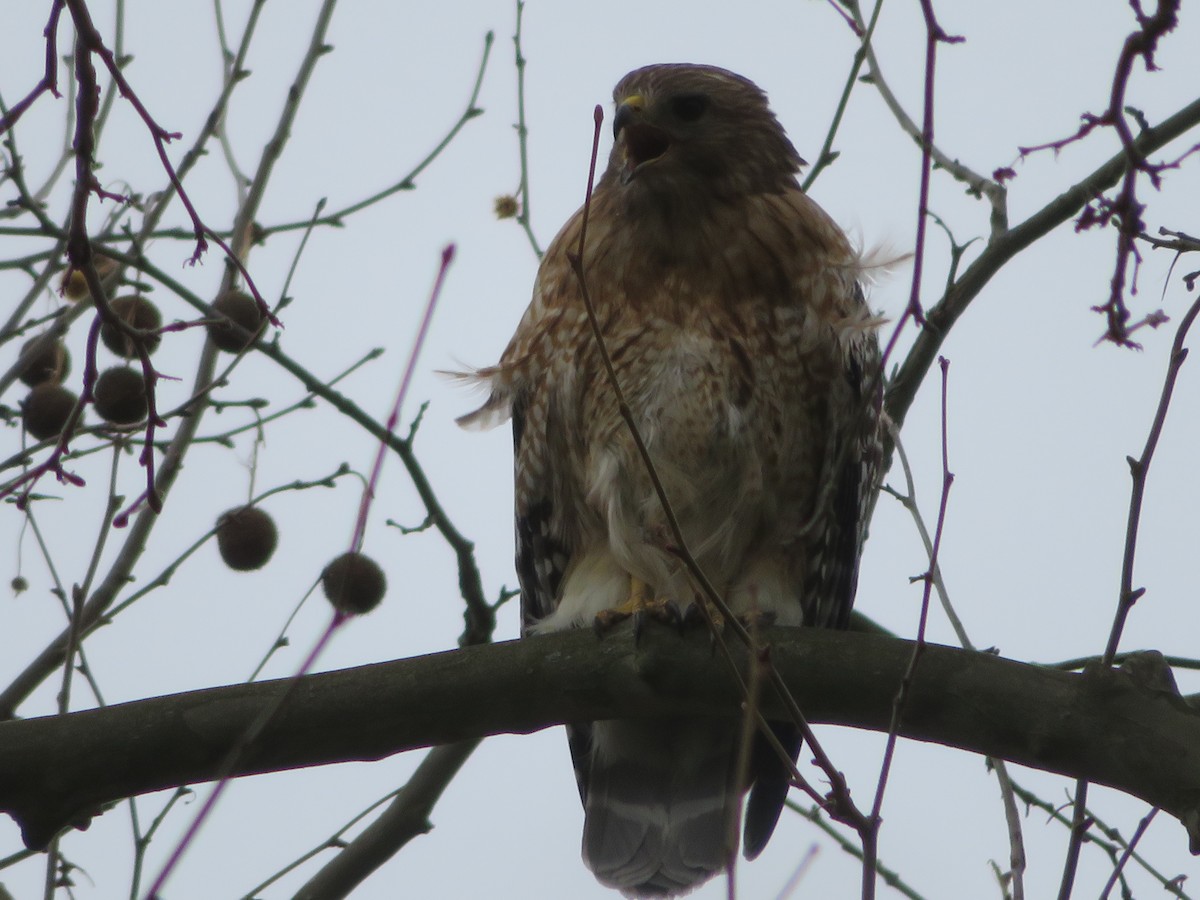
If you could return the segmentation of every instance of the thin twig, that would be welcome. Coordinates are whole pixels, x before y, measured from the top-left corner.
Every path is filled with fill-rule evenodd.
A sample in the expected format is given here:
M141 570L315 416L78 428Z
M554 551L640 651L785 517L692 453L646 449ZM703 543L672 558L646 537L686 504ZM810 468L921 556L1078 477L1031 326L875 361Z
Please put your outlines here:
M9 131L23 115L43 93L49 92L56 97L62 97L57 88L57 31L59 21L65 0L54 0L47 24L43 30L45 41L44 71L41 79L29 93L8 110L0 121L0 134Z
M836 160L839 154L832 150L833 143L848 105L850 96L856 83L869 46L882 9L883 0L877 1L869 23L862 31L860 45L855 55L825 139L815 162L801 185L801 190L807 193L823 171ZM847 14L834 4L835 9L845 18ZM855 2L856 12L857 16L857 2Z
M1119 855L1118 851L1129 845L1116 829L1107 825L1089 809L1088 814L1095 826L1095 830L1087 835L1087 841L1103 851L1115 862ZM1058 807L1017 783L1013 781L1013 790L1022 803L1044 811L1050 820L1069 827L1072 821L1064 816ZM1156 879L1162 888L1181 900L1192 900L1182 889L1179 877L1170 879L1151 865L1144 857L1135 850L1131 850L1131 857L1143 870ZM1094 833L1097 829L1105 837L1099 837Z
M494 33L490 31L485 35L483 52L469 100L465 109L458 119L436 146L405 175L398 181L366 198L314 219L308 219L262 228L256 233L261 240L274 234L310 227L314 224L325 226L342 226L345 218L371 206L399 192L416 189L416 178L436 160L451 143L468 122L483 114L484 110L476 106L494 39Z
M415 372L415 367L429 329L446 276L455 254L455 244L449 244L443 249L440 265L421 320L409 351L405 367L395 400L385 426L388 433L393 434L399 424L400 412ZM360 551L365 534L367 518L375 493L388 447L387 442L380 440L375 460L362 496L350 546L352 552Z
M335 897L344 897L412 839L431 830L428 816L446 788L479 744L476 739L435 747L428 752L406 784L398 791L386 810L360 835L311 878L295 895L293 900L324 900Z
M1108 107L1099 115L1085 113L1077 131L1069 137L1034 147L1020 147L1021 156L1048 149L1058 152L1062 148L1091 134L1096 128L1106 126L1116 131L1128 163L1116 199L1096 198L1094 209L1089 208L1081 218L1077 230L1113 223L1117 226L1117 243L1109 296L1104 304L1092 309L1106 316L1106 331L1102 339L1135 349L1139 346L1130 339L1130 313L1125 300L1127 273L1130 259L1134 259L1135 269L1142 259L1133 242L1143 230L1141 215L1144 207L1137 198L1137 182L1139 174L1147 174L1155 190L1160 187L1162 170L1173 166L1151 165L1140 149L1129 126L1126 93L1135 63L1141 58L1149 72L1156 70L1155 54L1160 40L1177 26L1181 0L1158 0L1155 12L1149 15L1143 14L1139 2L1130 3L1137 22L1136 28L1126 38L1114 70ZM1129 292L1136 294L1136 279Z
M303 677L310 672L336 632L354 616L354 612L335 606L331 620L297 670L288 678L285 688L279 694L246 729L226 756L215 784L175 847L148 892L150 898L156 897L194 841L199 829L209 816L230 783L239 760L253 749L259 736L284 706ZM443 252L440 266L426 308L425 314L408 357L404 374L392 412L385 427L388 436L393 435L399 419L399 411L407 392L424 339L448 268L454 257L454 247L451 243ZM381 472L388 442L382 441L363 494L353 532L350 551L357 552L361 548L367 517Z
M544 254L532 229L530 209L529 171L527 150L528 138L528 128L526 122L525 83L525 72L527 61L523 53L522 42L522 23L525 4L524 0L516 0L516 24L513 38L517 79L517 101L518 121L516 126L520 163L520 181L518 189L519 207L516 219L525 232L536 257L540 260Z
M1151 808L1147 814L1140 820L1134 834L1130 840L1099 896L1099 900L1107 900L1113 888L1121 877L1123 869L1132 855L1136 846L1159 811L1157 808Z
M929 553L929 568L920 578L924 583L915 642L908 666L893 701L892 717L870 816L871 826L868 837L864 837L864 900L874 895L874 876L878 829L881 821L882 804L898 738L898 731L905 707L911 695L912 685L925 645L925 637L929 608L944 530L949 494L954 478L948 464L948 405L947 396L949 361L944 357L939 359L942 377L941 384L941 440L942 482L938 513L932 546Z
M804 807L794 801L788 800L786 806L815 825L838 844L839 848L856 859L863 861L862 849L854 842L849 840L822 815L822 807L818 805ZM910 900L927 900L924 896L903 881L898 872L886 866L876 858L875 870L886 885ZM780 898L784 896L781 891Z
M926 374L955 323L995 275L1014 257L1073 216L1098 194L1117 183L1130 165L1123 150L1068 188L1024 221L990 240L986 248L967 268L936 305L926 309L927 326L917 334L915 342L887 387L886 410L896 424L901 426ZM1200 99L1196 99L1154 127L1142 131L1134 142L1138 152L1144 155L1165 146L1200 123Z
M1006 190L1002 183L979 174L966 165L942 151L933 140L932 134L924 125L918 126L903 108L884 76L873 45L868 42L863 43L870 68L867 77L876 88L901 129L921 147L923 154L929 154L937 166L968 187L976 196L985 197L991 206L992 237L1003 233L1007 227ZM925 2L921 3L927 26L927 40L929 36L928 26L931 20L937 29L935 36L939 41L960 42L961 38L947 36L933 18L931 6ZM867 32L859 3L848 4L861 34ZM873 17L878 15L878 3Z
M246 202L236 213L232 234L236 235L234 246L240 253L249 247L250 225L257 212L277 159L286 145L298 107L316 61L326 51L325 35L335 4L334 0L326 0L317 18L307 51L280 115L275 131L265 148ZM125 587L158 517L152 508L141 509L134 519L121 549L108 572L84 606L82 619L86 628L100 620L121 589ZM60 664L68 636L64 632L50 642L0 694L0 720L10 718L20 704ZM167 497L203 417L206 404L197 401L189 415L183 418L168 449L158 464L155 489L160 497ZM218 351L209 342L199 358L193 383L197 392L211 384ZM221 292L233 285L234 269L227 267L222 280Z
M1132 481L1117 607L1101 664L1110 667L1116 654L1127 617L1133 606L1143 594L1143 589L1133 589L1133 573L1141 515L1148 472L1166 421L1178 376L1188 354L1185 344L1190 329L1200 312L1200 297L1189 308L1178 325L1169 356L1167 370L1154 416L1140 458L1127 457Z
M344 846L346 833L372 812L395 797L404 788L398 788L378 799L357 813L319 844L294 859L243 895L243 900L252 900L261 896L263 891L305 863L328 849Z
M1166 420L1179 371L1187 357L1188 350L1184 345L1189 330L1200 311L1199 298L1188 309L1177 328L1160 397L1142 454L1138 459L1128 458L1132 482L1117 608L1101 663L1105 668L1112 665L1128 615L1145 590L1133 588L1133 571L1147 475ZM1084 835L1092 820L1086 813L1088 784L1080 779L1076 786L1071 836L1066 853L1058 900L1068 900L1071 894Z
M910 512L930 562L929 570L940 602L961 646L969 650L975 649L952 603L939 566L934 559L933 542L917 502L914 477L900 436L893 423L889 421L888 426L906 481L906 494L902 495L886 486L882 490L893 495ZM1006 761L988 756L987 763L995 773L999 785L1009 839L1010 868L1008 873L1012 889L1012 900L1021 900L1024 896L1024 872L1026 865L1026 854L1020 813Z

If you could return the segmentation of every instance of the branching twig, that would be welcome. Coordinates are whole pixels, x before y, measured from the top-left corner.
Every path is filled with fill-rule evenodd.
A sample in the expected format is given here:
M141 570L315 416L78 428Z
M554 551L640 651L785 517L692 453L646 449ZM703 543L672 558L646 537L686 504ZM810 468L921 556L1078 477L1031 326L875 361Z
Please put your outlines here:
M518 189L519 207L516 220L524 230L536 257L540 260L544 253L532 229L530 209L529 171L527 154L528 132L526 121L525 82L525 72L527 61L522 50L522 23L525 4L524 0L517 0L515 33L513 37L517 80L517 97L518 119L516 127L520 161L520 181Z
M863 852L859 845L848 839L829 823L822 814L821 806L804 807L794 801L788 800L786 806L806 819L835 841L839 848L856 859L863 861ZM924 896L918 893L902 879L898 872L886 866L876 858L875 870L885 884L910 900L925 900Z
M45 42L45 63L43 76L36 86L21 100L12 106L0 120L0 134L8 132L35 101L44 93L48 92L57 97L61 96L57 88L57 31L59 21L65 0L53 0L49 19L43 31Z
M991 240L984 250L946 292L940 301L926 311L927 327L922 329L895 376L889 382L886 395L886 408L893 421L901 425L929 368L935 359L943 342L957 320L997 272L1014 257L1073 216L1096 195L1117 183L1129 167L1127 155L1122 151L1066 190L1024 221ZM1143 156L1168 144L1200 123L1200 98L1167 118L1157 126L1142 131L1135 140L1135 148Z
M1116 829L1108 826L1089 809L1088 815L1095 825L1095 829L1087 835L1086 841L1096 846L1108 855L1115 863L1123 849L1128 847L1128 843ZM1046 813L1049 819L1070 828L1071 820L1064 816L1058 807L1013 781L1013 789L1018 798L1028 806L1039 809ZM1170 879L1151 865L1144 857L1135 850L1131 850L1131 857L1141 868L1155 879L1162 888L1181 900L1191 900L1190 896L1182 890L1181 878ZM1096 836L1095 830L1099 831L1104 837Z
M893 495L910 512L929 559L933 584L943 608L961 646L969 651L975 649L951 601L939 565L935 565L932 539L917 504L915 482L906 452L893 423L888 422L888 426L906 481L906 494L902 495L885 485L883 490ZM995 773L999 784L1009 838L1010 875L1012 890L1012 900L1021 900L1024 896L1024 872L1026 860L1020 813L1006 762L998 758L988 757L988 765Z
M1144 591L1133 587L1133 571L1147 475L1166 421L1179 372L1188 355L1188 349L1185 344L1190 329L1200 312L1200 299L1196 299L1189 308L1178 325L1168 361L1167 371L1154 416L1140 458L1128 458L1132 481L1117 608L1102 661L1102 665L1111 665L1115 656L1128 614Z
M861 44L854 54L854 58L825 139L815 162L801 185L801 190L807 193L825 168L832 164L840 154L832 150L833 143L848 105L849 99L868 51L882 8L883 0L877 1L869 23L862 30L835 4L831 4L843 17L847 18L853 28L860 31ZM854 2L855 15L857 15L857 2Z
M446 787L479 744L475 739L441 746L430 750L408 782L398 792L386 810L360 835L328 863L295 894L294 900L323 900L335 897L344 897L412 839L431 830L428 817Z
M310 43L273 135L264 152L245 203L237 212L232 233L236 236L235 247L240 253L249 245L250 228L269 181L275 161L282 152L291 131L291 126L315 62L324 52L324 38L335 4L334 0L326 0L317 19ZM84 605L82 619L85 628L90 628L104 615L120 590L124 588L154 526L157 514L151 509L142 509L134 519L121 549L105 577ZM64 632L51 642L0 694L0 720L12 717L19 704L60 664L68 636ZM183 418L168 449L158 464L155 490L160 497L165 497L173 484L202 419L205 406L202 400L194 405L189 416ZM194 393L199 393L212 383L217 352L210 342L201 356L194 379ZM222 291L233 285L234 269L227 269L222 284Z
M260 240L271 235L317 225L324 226L342 226L345 218L371 206L399 192L415 189L417 177L441 155L468 122L484 113L482 108L476 106L495 35L490 31L485 36L483 52L469 100L463 113L437 145L405 175L398 182L359 201L315 218L262 228L256 234Z
M1034 147L1020 147L1022 157L1041 150L1051 149L1056 153L1064 147L1087 136L1099 127L1108 126L1116 131L1128 164L1116 199L1097 198L1095 210L1088 209L1078 223L1077 231L1099 224L1116 223L1118 234L1114 269L1108 301L1092 309L1105 315L1107 326L1103 339L1121 346L1138 347L1129 338L1130 314L1125 299L1128 266L1132 256L1136 265L1141 260L1133 241L1145 230L1140 216L1144 208L1137 198L1137 179L1140 172L1146 174L1155 188L1159 188L1164 167L1149 164L1130 128L1127 116L1126 94L1134 65L1140 58L1149 72L1156 69L1154 58L1160 40L1177 26L1181 0L1157 0L1157 10L1151 15L1143 14L1139 2L1131 4L1138 26L1125 40L1114 71L1108 107L1101 115L1084 114L1079 129L1069 137ZM1136 283L1130 291L1136 293Z
M878 829L881 821L882 804L897 742L898 730L912 690L912 685L925 645L925 635L929 608L944 528L950 490L954 477L948 462L948 413L947 390L949 361L943 357L939 359L941 370L941 442L942 482L938 513L927 571L919 578L923 583L923 587L916 639L908 666L893 701L892 717L869 821L871 826L863 842L864 874L864 898L874 894L874 878Z
M924 125L918 126L906 112L884 77L873 46L868 42L863 43L870 68L867 77L875 87L903 131L921 147L923 153L928 153L937 167L943 169L958 181L963 182L974 195L986 198L991 206L991 221L993 238L1007 230L1007 206L1006 189L1002 183L979 174L966 165L942 151L933 140L932 134ZM848 5L860 33L868 33L858 2ZM938 40L961 41L958 37L949 37L938 27ZM923 2L922 7L928 26L931 9ZM878 5L873 17L878 15ZM926 77L930 74L927 66Z
M1101 663L1104 667L1111 666L1129 613L1145 590L1133 588L1133 570L1147 475L1166 419L1178 374L1187 356L1187 349L1184 345L1188 332L1200 311L1200 298L1190 306L1177 328L1160 397L1141 457L1128 459L1132 482L1117 608ZM1068 845L1058 900L1068 900L1071 894L1084 834L1092 822L1086 813L1087 782L1080 780L1076 787L1071 839Z

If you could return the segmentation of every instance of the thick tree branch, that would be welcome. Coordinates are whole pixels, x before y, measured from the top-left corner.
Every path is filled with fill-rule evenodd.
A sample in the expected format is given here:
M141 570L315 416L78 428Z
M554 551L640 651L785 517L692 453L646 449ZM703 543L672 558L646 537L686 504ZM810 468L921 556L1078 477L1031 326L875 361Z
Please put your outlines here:
M502 733L529 733L558 723L620 717L729 714L737 709L738 691L701 630L682 637L665 627L649 626L636 647L627 627L601 639L588 629L448 652L305 677L234 768L237 775L384 757L406 750ZM925 647L898 732L908 738L944 744L1115 787L1162 808L1186 824L1195 850L1200 836L1200 713L1152 681L1097 667L1078 675L937 645ZM229 752L290 682L281 680L173 695L61 716L0 723L0 808L18 820L28 845L41 848L66 824L84 825L105 805L120 798L215 778ZM873 635L778 628L765 631L773 662L811 721L887 731L896 691L913 652L911 642ZM769 692L763 700L766 715L783 715ZM731 641L730 651L744 667L745 650Z

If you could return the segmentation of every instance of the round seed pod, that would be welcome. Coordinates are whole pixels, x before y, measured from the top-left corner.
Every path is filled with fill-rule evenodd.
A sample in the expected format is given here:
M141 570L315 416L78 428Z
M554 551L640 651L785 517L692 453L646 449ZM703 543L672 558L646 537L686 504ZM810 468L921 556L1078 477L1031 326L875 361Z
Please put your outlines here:
M60 290L67 299L74 302L90 297L90 293L83 271L67 268L60 280ZM92 258L97 272L102 281L114 272L117 266L116 261L98 254Z
M237 571L250 571L260 569L268 562L277 546L278 534L274 521L268 513L258 507L244 506L229 510L220 516L216 533L219 552L226 565Z
M31 387L45 382L62 383L70 372L70 355L61 339L46 344L34 355L27 359L19 375L21 381ZM41 335L31 339L23 344L19 358L23 358L32 345L41 340Z
M363 614L371 611L380 603L386 591L386 578L378 564L364 554L356 552L347 552L337 557L327 565L322 574L322 588L329 602L340 612L348 614Z
M106 370L99 375L93 390L93 401L97 413L108 422L119 425L129 425L141 421L148 414L148 402L143 374L139 371L123 366L117 366Z
M498 219L507 219L516 217L519 211L519 203L516 197L511 195L502 195L495 198L494 203L494 213Z
M59 384L48 381L33 387L23 402L22 416L25 430L37 440L45 440L56 436L61 432L78 401L78 395Z
M117 318L140 330L149 331L160 328L162 324L162 317L157 307L150 301L139 295L127 295L111 300L110 308ZM130 360L137 356L135 342L114 325L106 323L101 328L100 337L106 347L117 355ZM148 335L145 344L148 353L153 354L157 349L161 340L159 335Z
M234 290L230 290L221 295L213 304L214 311L224 319L207 325L209 335L213 342L219 349L232 353L238 353L249 344L225 319L233 322L252 333L256 332L262 322L263 317L254 298L245 292Z
M60 289L62 293L68 300L77 301L90 295L84 274L75 268L68 272L64 272L60 282Z

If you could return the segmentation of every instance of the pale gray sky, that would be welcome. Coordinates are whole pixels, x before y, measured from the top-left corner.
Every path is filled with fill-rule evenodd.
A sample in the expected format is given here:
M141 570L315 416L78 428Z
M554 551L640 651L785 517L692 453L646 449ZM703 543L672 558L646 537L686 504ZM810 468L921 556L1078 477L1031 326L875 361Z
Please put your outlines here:
M409 191L314 234L293 281L281 346L327 378L379 345L389 353L342 383L343 391L384 419L444 244L459 247L405 413L430 400L416 448L453 521L475 542L489 595L516 583L511 560L511 441L507 427L483 435L459 431L453 420L478 400L435 371L494 362L526 305L537 262L519 226L493 217L492 199L519 184L511 2L342 6L258 220L266 224L307 217L322 196L336 209L394 182L434 147L465 107L487 30L497 35L475 119ZM1160 386L1174 325L1141 334L1143 353L1093 345L1104 324L1089 308L1107 297L1114 232L1073 233L1068 225L1020 256L988 286L948 340L951 469L956 473L941 566L973 642L1020 660L1049 661L1102 651L1116 599L1128 493L1127 455L1140 452ZM849 30L827 3L610 3L590 6L530 2L525 33L533 227L543 247L583 198L595 102L608 104L612 86L628 69L654 62L705 62L739 71L763 86L802 156L815 160L856 46ZM171 581L87 642L88 655L109 703L245 679L326 560L349 542L360 487L348 478L334 491L283 494L266 504L282 527L277 558L259 574L230 574L207 545ZM1104 108L1120 44L1134 23L1125 2L939 4L942 24L967 42L939 49L936 140L946 152L984 173L1014 163L1018 147L1069 135L1082 112ZM609 897L579 861L581 811L562 731L488 740L433 812L433 827L360 889L356 897ZM167 889L171 900L239 896L407 777L420 753L379 762L252 778L234 783ZM885 805L880 856L927 898L1000 897L988 860L1004 865L1009 851L997 788L979 756L902 742ZM336 668L452 648L462 626L451 552L431 533L401 536L385 519L416 525L424 515L399 463L388 460L365 546L386 568L392 589L382 608L339 632L319 667ZM1136 582L1148 592L1131 617L1123 646L1196 656L1198 379L1186 366L1148 487ZM835 147L843 154L811 192L858 241L907 253L913 242L919 156L869 85L858 85ZM220 67L210 4L129 4L127 76L153 114L189 146L219 89ZM228 118L235 157L251 172L303 52L317 3L268 4ZM138 573L147 581L248 492L249 435L234 448L196 446ZM906 637L915 631L924 555L907 514L884 496L866 549L858 608ZM344 460L367 471L375 443L324 406L274 423L259 454L257 488L328 475ZM775 897L812 843L820 849L796 897L856 897L858 865L804 821L786 814L768 851L739 871L739 897ZM42 488L64 498L37 508L64 583L82 580L104 505L109 455L79 461L88 489ZM63 624L46 566L27 533L20 554L30 591L0 601L0 682L7 683ZM128 811L116 808L64 841L81 899L125 896L130 859ZM1009 217L1018 223L1118 150L1109 133L1015 166ZM1135 73L1128 101L1154 122L1193 99L1200 72L1187 19L1159 51L1160 74ZM924 33L917 4L891 2L875 39L882 67L911 116L919 117ZM109 189L155 190L164 182L142 124L120 100L99 152ZM44 5L9 4L0 50L0 91L10 104L40 76ZM932 519L939 485L937 376L930 377L903 431L924 508ZM46 175L60 149L65 101L44 97L19 126L16 139L35 184ZM1029 897L1053 895L1067 833L1036 812L1025 819ZM1196 232L1197 158L1191 158L1158 195L1145 184L1146 224ZM860 799L874 791L883 737L829 727L820 733ZM1165 252L1144 252L1135 315L1160 307L1176 319L1190 302ZM962 241L987 234L987 209L943 173L935 173L930 204ZM280 407L302 397L300 386L267 360L248 358L221 398L267 397ZM203 219L226 228L236 197L217 147L188 183ZM1179 824L1161 815L1141 846L1167 874L1200 874ZM215 249L198 268L182 268L190 246L161 240L151 248L155 262L204 297L212 293L223 270ZM185 397L202 335L185 331L156 357L168 403ZM266 674L290 674L328 619L323 601L303 609ZM253 251L250 268L267 297L278 296L299 239L293 231ZM1092 799L1105 821L1131 835L1145 804L1096 788ZM873 289L872 304L894 319L903 311L910 275L905 267ZM948 262L944 233L931 229L925 297L935 299ZM38 862L0 872L15 898L38 896L43 875ZM199 804L174 811L149 856L151 876ZM1016 769L1015 777L1053 802L1066 802L1069 780ZM1096 897L1110 867L1086 847L1077 897ZM14 575L20 518L9 506L0 531ZM131 456L121 463L120 490L132 498L143 477ZM52 680L20 712L45 715L55 704ZM0 818L0 858L20 847L16 826ZM225 3L226 28L239 35L249 3ZM4 297L20 297L28 277L0 270ZM168 320L192 313L161 289L154 293ZM233 410L206 419L204 434L246 421ZM517 636L516 603L503 609L497 639ZM96 23L111 38L112 3L92 3ZM955 642L942 613L933 612L930 639ZM5 257L46 248L46 242L9 239ZM64 216L69 180L50 197L51 218ZM70 333L78 383L85 328ZM155 816L161 797L138 801L143 823ZM263 896L287 897L304 879L291 878ZM1158 891L1143 873L1130 871L1140 894ZM719 879L694 896L725 897ZM76 704L92 703L77 681Z

